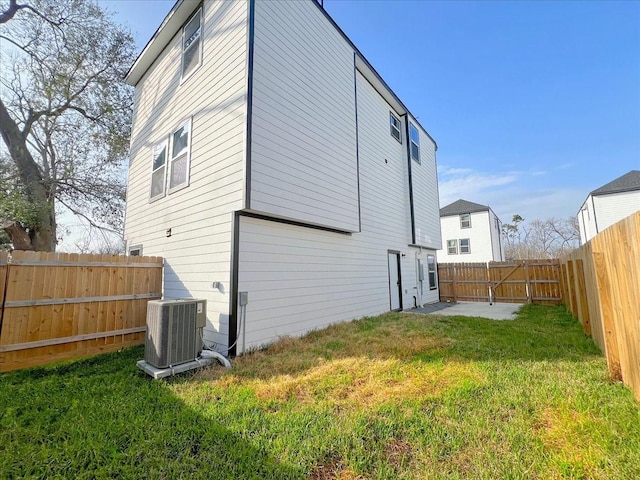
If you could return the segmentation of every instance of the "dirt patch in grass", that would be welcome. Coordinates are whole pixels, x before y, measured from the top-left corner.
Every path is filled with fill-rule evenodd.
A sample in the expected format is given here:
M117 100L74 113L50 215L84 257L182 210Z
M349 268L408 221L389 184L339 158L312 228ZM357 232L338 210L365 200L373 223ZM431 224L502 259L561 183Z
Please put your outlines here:
M324 462L314 466L309 476L309 480L365 480L366 477L359 475L350 468L345 468L341 459L337 456L332 456Z
M399 472L402 468L406 468L411 461L413 456L413 448L410 442L400 439L394 439L385 446L384 452L387 462L393 467L396 472Z

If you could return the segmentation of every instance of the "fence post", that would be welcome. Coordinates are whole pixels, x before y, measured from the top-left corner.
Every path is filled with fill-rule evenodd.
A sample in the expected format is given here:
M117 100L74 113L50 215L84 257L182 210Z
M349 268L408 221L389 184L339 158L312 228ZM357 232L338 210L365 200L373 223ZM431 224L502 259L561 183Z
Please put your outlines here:
M579 298L578 308L580 319L582 323L585 334L591 336L591 330L590 319L585 282L584 265L582 259L577 259L576 261L578 290Z
M527 259L523 261L523 266L525 274L525 286L527 298L527 303L532 303L532 295L530 279L529 272L528 263Z

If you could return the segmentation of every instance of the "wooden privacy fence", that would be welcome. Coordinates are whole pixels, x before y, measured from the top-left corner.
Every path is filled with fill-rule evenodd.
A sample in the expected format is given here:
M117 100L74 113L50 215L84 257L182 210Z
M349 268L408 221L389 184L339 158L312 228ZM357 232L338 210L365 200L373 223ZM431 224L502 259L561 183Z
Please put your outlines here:
M562 300L562 294L560 262L558 259L478 263L438 263L438 276L441 301L466 301L549 304L559 304Z
M565 303L570 312L582 323L585 333L592 336L595 342L606 356L610 376L614 379L621 380L633 390L636 399L640 402L640 212L637 212L600 233L584 245L561 259L567 301Z
M135 257L14 251L10 256L5 252L0 252L0 371L7 371L116 350L144 342L147 300L161 298L163 258L159 257Z

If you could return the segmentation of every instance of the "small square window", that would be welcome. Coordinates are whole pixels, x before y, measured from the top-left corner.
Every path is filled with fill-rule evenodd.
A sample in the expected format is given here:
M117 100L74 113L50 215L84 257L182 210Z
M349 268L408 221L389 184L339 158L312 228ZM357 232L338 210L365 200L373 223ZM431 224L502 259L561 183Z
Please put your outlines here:
M142 254L142 245L135 245L137 246L133 246L129 247L128 254L129 252L129 256L141 256Z
M414 125L410 123L410 150L411 158L420 164L420 140L419 133L417 129Z
M468 239L460 239L460 253L462 254L466 254L471 253L470 248L470 239L466 238Z
M395 138L398 142L402 143L401 127L401 123L399 119L392 113L390 111L390 130L391 136Z
M467 213L465 214L461 214L460 217L460 224L461 228L471 228L471 220L470 215L471 214Z
M453 255L457 254L458 252L458 246L457 241L458 240L455 239L451 240L447 240L447 250L448 254Z
M191 18L187 23L183 29L182 42L182 77L184 78L190 74L201 64L202 46L202 9L199 9Z

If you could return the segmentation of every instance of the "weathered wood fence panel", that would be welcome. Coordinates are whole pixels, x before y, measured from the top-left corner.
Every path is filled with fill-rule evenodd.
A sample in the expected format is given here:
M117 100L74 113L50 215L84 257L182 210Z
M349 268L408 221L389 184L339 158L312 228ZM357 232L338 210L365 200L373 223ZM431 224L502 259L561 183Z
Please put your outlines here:
M0 257L0 281L4 274L3 289L0 330L0 372L116 350L144 342L147 300L161 298L163 258L159 257L135 257L14 251L4 266Z
M444 263L438 264L438 269L440 296L441 301L488 301L515 303L559 304L562 299L561 267L558 259L549 260L532 260L501 262L477 263Z
M487 287L488 278L487 273L487 264L483 263L442 263L438 265L438 281L441 301L489 301L489 295Z
M584 245L562 258L564 280L568 292L566 305L570 312L582 323L585 333L591 336L606 356L610 375L614 379L623 380L634 392L636 399L640 401L640 212L637 212L603 231Z

